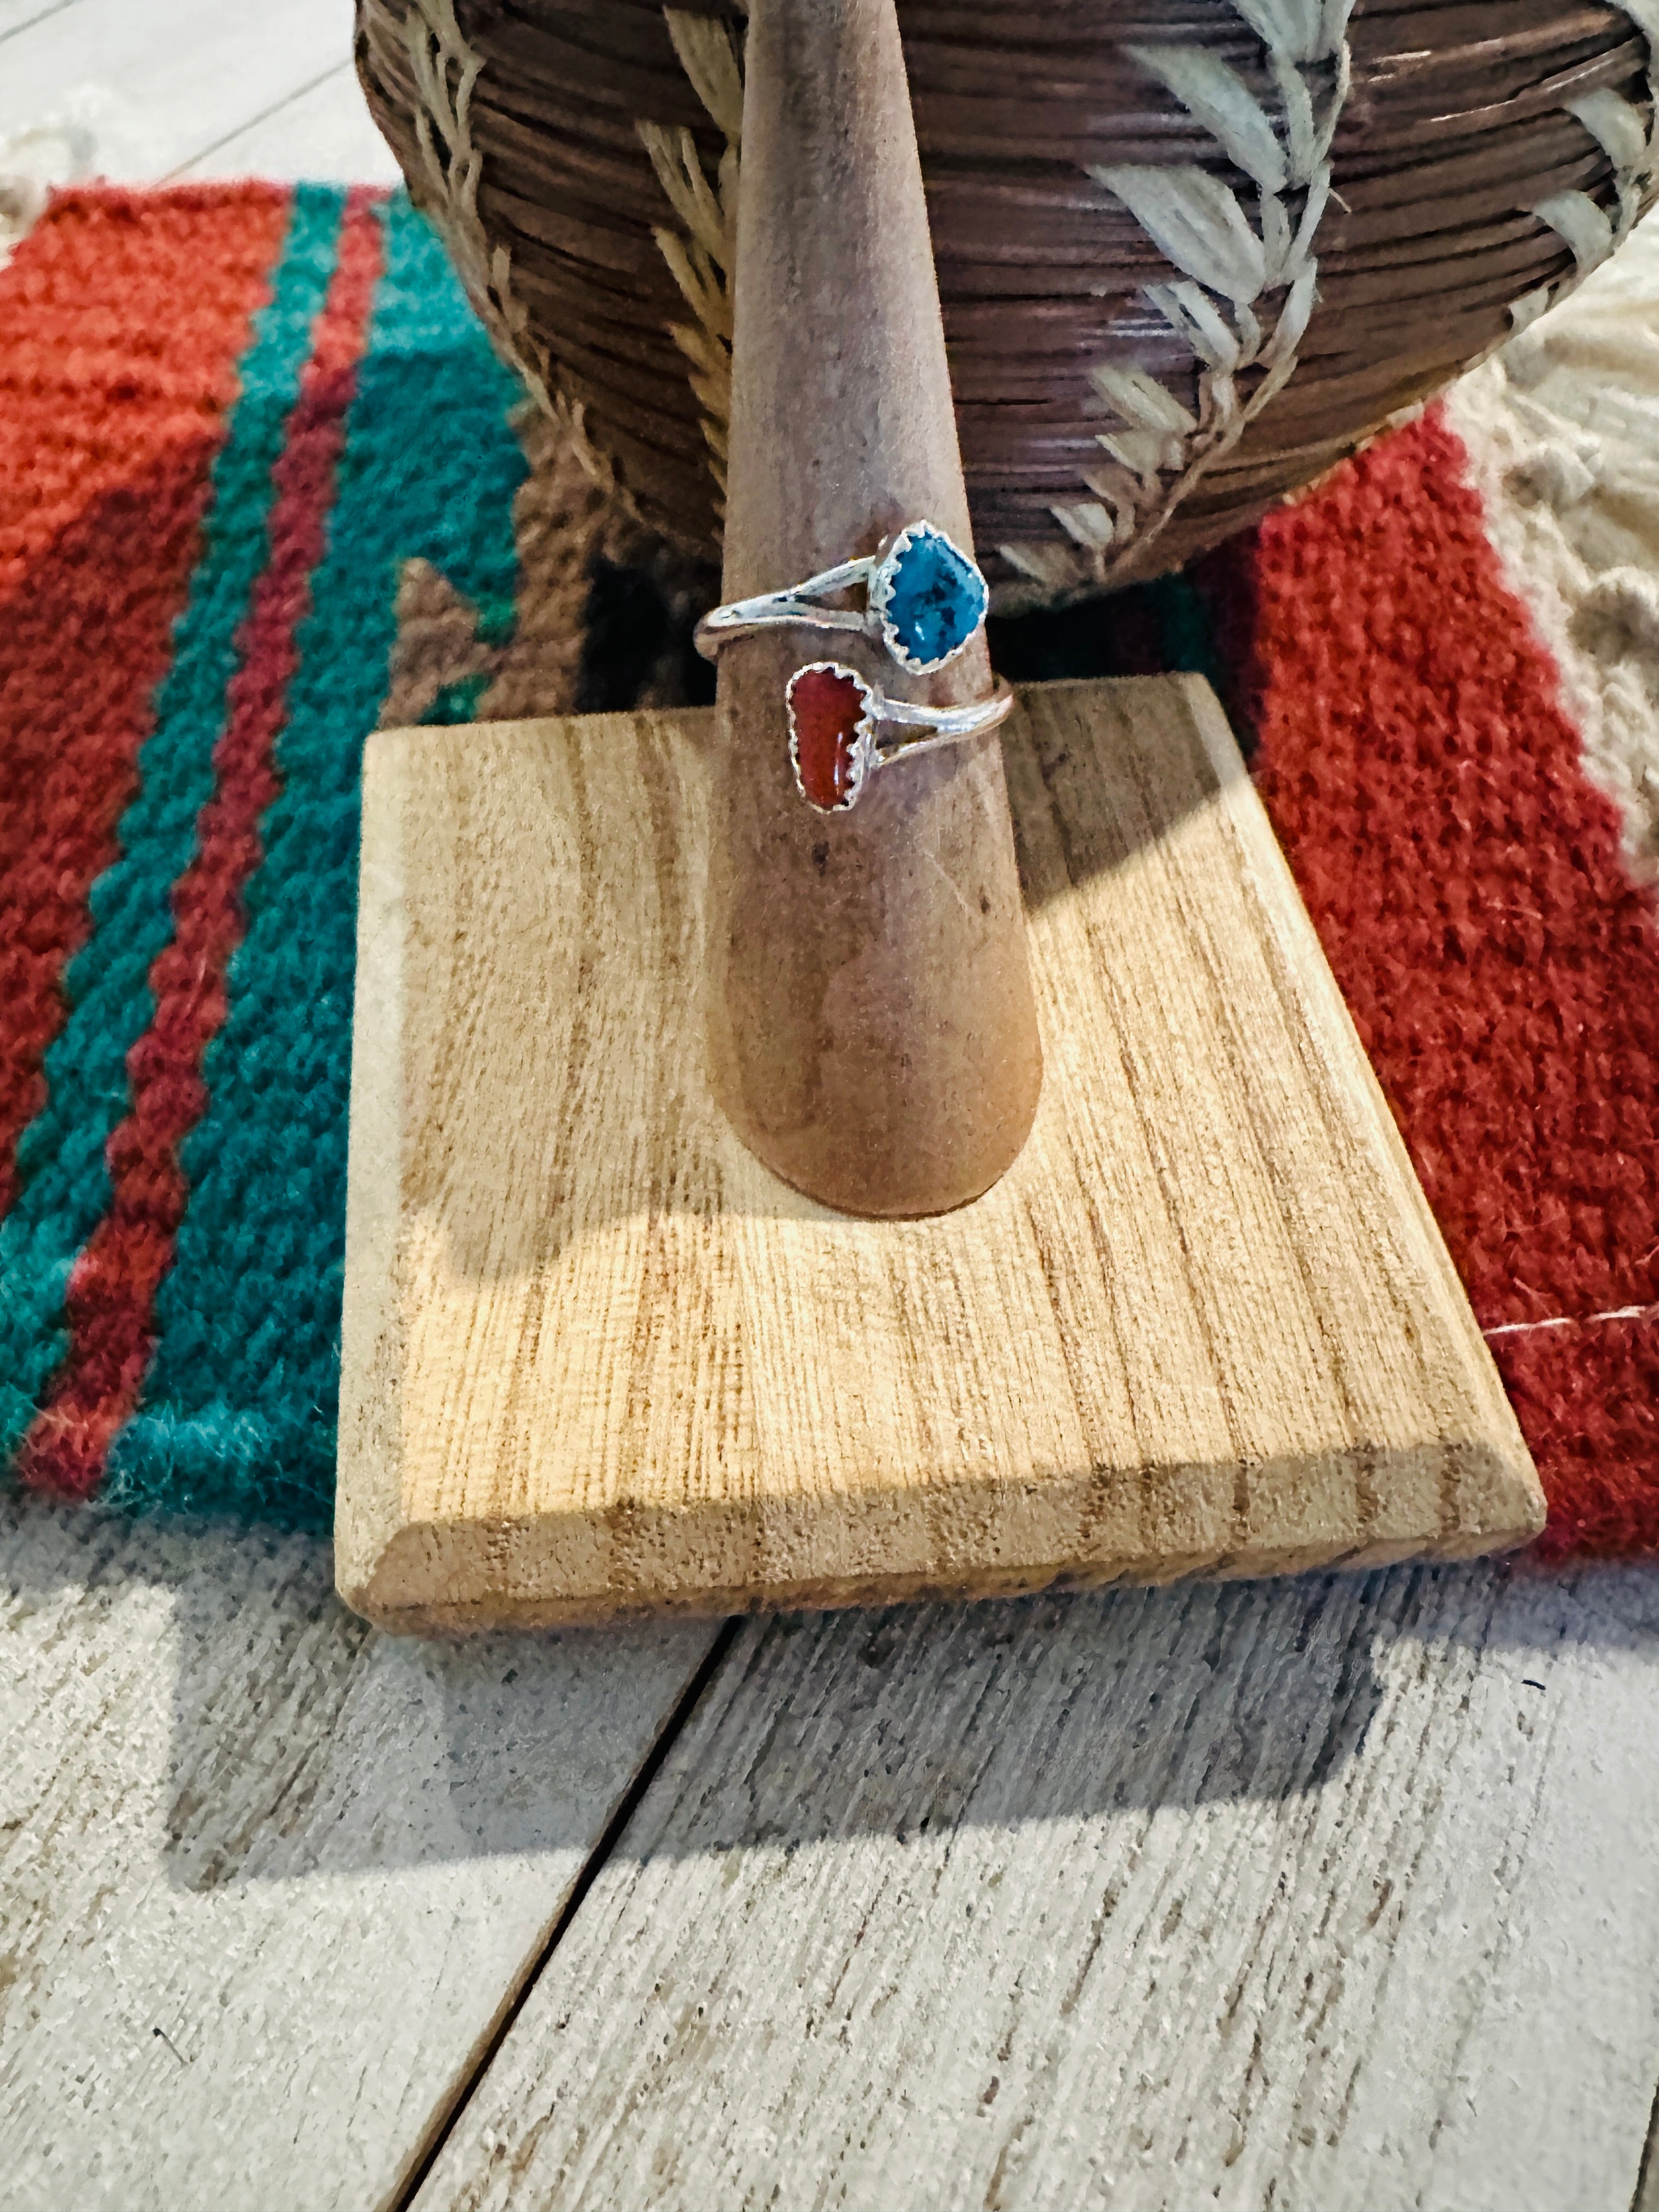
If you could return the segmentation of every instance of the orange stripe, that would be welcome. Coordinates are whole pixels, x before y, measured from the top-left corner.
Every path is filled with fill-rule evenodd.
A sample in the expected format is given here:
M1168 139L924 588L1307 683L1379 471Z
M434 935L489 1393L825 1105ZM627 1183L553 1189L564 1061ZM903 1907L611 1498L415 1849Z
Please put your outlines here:
M198 821L198 853L172 892L176 933L149 971L154 1016L127 1058L132 1107L112 1134L106 1154L112 1194L110 1208L76 1261L65 1300L70 1353L20 1450L20 1473L33 1486L64 1495L89 1496L100 1480L110 1440L134 1409L152 1353L155 1293L170 1262L188 1195L178 1149L206 1107L202 1056L226 1017L226 969L245 932L244 890L263 856L258 823L279 790L272 758L297 660L297 634L310 609L310 576L322 557L345 426L383 258L377 195L361 191L348 198L336 265L275 474L269 559L237 639L240 669L230 687L228 726L215 750L216 792Z
M64 1023L64 968L90 933L90 887L116 856L115 829L133 788L137 756L153 724L152 700L171 659L173 623L185 605L215 460L236 390L235 369L288 224L288 193L258 184L178 192L162 201L108 191L62 197L0 274L0 1215L15 1199L17 1139L44 1104L43 1054Z

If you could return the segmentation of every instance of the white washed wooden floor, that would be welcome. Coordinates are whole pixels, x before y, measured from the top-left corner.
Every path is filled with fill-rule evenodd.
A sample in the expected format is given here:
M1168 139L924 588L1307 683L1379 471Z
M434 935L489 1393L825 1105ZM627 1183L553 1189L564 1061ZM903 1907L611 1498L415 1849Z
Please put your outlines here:
M367 116L351 69L351 0L0 0L0 150L14 134L64 119L82 124L96 143L94 170L120 182L151 182L190 173L395 182L396 165Z
M118 1525L11 1502L0 1508L0 2186L3 2212L360 2212L386 2206L955 2212L960 2207L1263 2208L1276 2212L1659 2212L1659 2171L1643 2172L1659 2047L1659 1575L1631 1568L1556 1577L1490 1567L885 1613L421 1647L386 1639L342 1613L322 1546ZM391 179L392 165L356 102L346 0L0 0L0 141L58 117L92 132L104 173L136 182L187 173Z

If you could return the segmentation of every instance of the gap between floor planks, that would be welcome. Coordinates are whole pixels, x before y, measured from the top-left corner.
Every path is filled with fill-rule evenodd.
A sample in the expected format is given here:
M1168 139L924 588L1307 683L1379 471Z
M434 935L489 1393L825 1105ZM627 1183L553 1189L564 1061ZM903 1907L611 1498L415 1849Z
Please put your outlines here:
M80 0L0 0L0 44L52 16L62 14L69 8L80 3Z
M1080 2205L1528 2212L1630 2205L1637 2189L1659 2058L1659 1905L1648 1845L1659 1806L1659 1579L1636 1568L1558 1577L1484 1566L759 1623L747 1627L542 1970L412 2201L421 2212L623 2207Z
M1658 2058L1659 1908L1646 1869L1659 1798L1659 1581L1632 1569L1556 1579L1483 1567L748 1623L687 1720L714 1632L701 1626L434 1647L377 1636L332 1601L324 1547L122 1526L14 1503L5 1510L5 1668L0 1671L0 1912L10 1954L0 2007L0 2147L9 2211L312 2212L404 2203L434 2142L420 2206L495 2204L518 2164L513 2205L744 2203L1004 2203L1216 2201L1332 2211L1630 2203ZM1089 2185L1139 2129L1146 2140L1115 2198Z
M333 1595L328 1547L247 1531L126 1524L0 1497L0 2197L15 2212L350 2212L387 2204L492 2045L492 2039L716 1638L708 1624L658 1625L583 1637L494 1638L458 1648L385 1638L346 1613Z
M253 119L172 173L178 179L252 175L265 179L372 184L389 189L402 181L395 160L369 118L353 64L348 63L326 72L300 93Z

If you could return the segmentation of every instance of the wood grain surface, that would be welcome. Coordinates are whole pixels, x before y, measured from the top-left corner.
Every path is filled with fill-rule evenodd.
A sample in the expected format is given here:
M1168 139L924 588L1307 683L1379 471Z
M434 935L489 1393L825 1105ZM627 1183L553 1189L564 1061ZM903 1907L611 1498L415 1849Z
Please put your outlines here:
M326 1546L233 1528L204 1533L115 1522L0 1499L0 2201L9 2212L356 2212L392 2203L541 1950L580 1869L709 1646L709 1632L687 1623L564 1639L491 1638L454 1651L384 1638L337 1604Z
M1650 1850L1659 1802L1659 1580L1636 1568L1558 1579L1482 1565L750 1623L606 1865L415 2201L421 2212L666 2212L1112 2208L1121 2212L1625 2212L1634 2193L1659 2054L1659 1897Z
M1230 733L1202 684L1162 678L1038 689L1006 750L1048 1067L1036 1130L1012 1171L982 1200L941 1220L870 1224L833 1215L789 1192L745 1152L708 1101L696 1012L709 720L641 716L379 735L367 756L344 1325L337 1571L348 1601L386 1624L422 1629L599 1615L641 1607L851 1602L946 1589L980 1595L1067 1579L1261 1572L1331 1560L1470 1552L1522 1540L1542 1519L1535 1477L1493 1369Z

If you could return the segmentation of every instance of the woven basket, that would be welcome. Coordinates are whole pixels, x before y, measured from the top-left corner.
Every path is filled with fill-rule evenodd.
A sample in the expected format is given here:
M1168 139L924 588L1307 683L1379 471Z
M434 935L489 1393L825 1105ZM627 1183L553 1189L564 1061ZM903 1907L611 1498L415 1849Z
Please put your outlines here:
M1256 517L1542 312L1626 237L1651 193L1659 3L1352 0L899 0L977 546L1003 606L1054 601L1172 568ZM742 13L736 5L665 9L650 0L358 0L357 64L373 110L501 346L550 408L574 414L645 520L703 553L717 545L729 378L731 240L742 130Z

